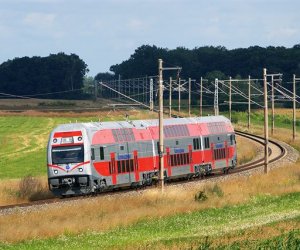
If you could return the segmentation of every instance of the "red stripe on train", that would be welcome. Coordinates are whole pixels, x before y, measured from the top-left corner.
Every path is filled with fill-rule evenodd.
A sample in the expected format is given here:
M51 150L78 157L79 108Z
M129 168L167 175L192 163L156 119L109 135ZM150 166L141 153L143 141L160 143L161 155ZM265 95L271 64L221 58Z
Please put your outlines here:
M69 131L67 132L58 132L54 133L54 138L65 137L80 136L82 136L82 132L80 131Z

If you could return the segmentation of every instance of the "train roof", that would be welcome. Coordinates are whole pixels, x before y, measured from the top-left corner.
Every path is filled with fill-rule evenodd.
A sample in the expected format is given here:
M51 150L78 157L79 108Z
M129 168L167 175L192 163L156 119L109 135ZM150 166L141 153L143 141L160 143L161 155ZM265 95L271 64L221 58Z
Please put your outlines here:
M53 132L57 131L68 130L76 130L85 128L88 130L95 131L107 129L114 129L129 128L144 129L150 127L158 126L158 119L153 119L149 120L137 120L121 121L99 122L75 123L64 124L60 125L53 130ZM224 122L228 124L231 124L229 119L223 116L207 116L205 117L200 117L178 118L165 118L163 121L164 126L174 125L195 124L206 124L213 123Z

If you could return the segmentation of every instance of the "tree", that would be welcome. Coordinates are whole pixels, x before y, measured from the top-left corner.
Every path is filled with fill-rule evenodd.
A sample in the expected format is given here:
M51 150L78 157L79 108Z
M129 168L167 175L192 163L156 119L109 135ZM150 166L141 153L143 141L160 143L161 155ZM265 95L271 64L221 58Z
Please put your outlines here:
M83 86L83 77L88 71L87 66L84 61L74 54L68 55L61 53L56 54L51 54L46 57L36 57L28 58L30 57L16 58L5 62L0 65L0 91L11 94L18 95L35 95L41 98L77 98L82 92L81 90ZM58 92L64 92L70 91L66 93L48 95L49 93Z

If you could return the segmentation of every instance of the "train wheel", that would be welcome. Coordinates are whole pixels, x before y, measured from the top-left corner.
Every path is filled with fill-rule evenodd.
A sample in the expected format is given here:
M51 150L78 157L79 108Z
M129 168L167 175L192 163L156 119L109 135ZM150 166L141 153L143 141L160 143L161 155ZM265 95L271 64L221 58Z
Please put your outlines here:
M225 168L227 167L223 168L223 174L228 174L229 170L229 168Z

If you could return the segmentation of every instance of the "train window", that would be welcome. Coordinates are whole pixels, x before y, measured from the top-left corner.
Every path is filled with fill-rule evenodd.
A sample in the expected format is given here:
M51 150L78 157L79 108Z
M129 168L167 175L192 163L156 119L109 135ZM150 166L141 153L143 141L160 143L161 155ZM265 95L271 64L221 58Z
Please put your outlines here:
M175 144L176 142L176 145L179 145L179 141L176 140Z
M205 148L210 148L210 146L209 137L205 137L204 140Z
M100 160L104 160L104 147L100 147Z
M194 138L193 141L193 146L194 150L199 150L201 147L201 143L200 138Z
M125 172L129 172L129 160L126 160L125 163Z
M178 165L180 165L180 159L179 154L174 155L176 156L175 159L175 163L176 167Z
M121 161L117 161L118 171L118 173L121 173Z
M124 128L120 129L113 129L112 131L115 141L118 142L130 141L134 141L135 139L132 129L129 129Z
M92 148L91 151L91 160L95 160L95 155L94 148Z
M122 159L121 164L122 173L126 171L126 162L127 161L123 160Z
M232 145L236 144L235 143L235 135L230 135L231 146Z
M124 150L124 146L122 145L120 145L120 150Z
M181 159L180 164L180 165L184 165L184 154L180 154L180 161Z
M133 172L134 170L134 162L132 158L130 161L130 171Z

